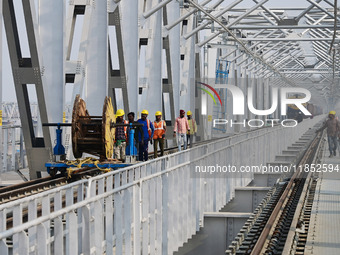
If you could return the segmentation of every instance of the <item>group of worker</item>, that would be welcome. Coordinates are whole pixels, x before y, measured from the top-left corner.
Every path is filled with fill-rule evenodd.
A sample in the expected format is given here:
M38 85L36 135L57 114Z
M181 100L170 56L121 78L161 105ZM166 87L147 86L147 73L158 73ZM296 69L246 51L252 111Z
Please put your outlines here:
M331 157L336 156L336 152L338 145L338 138L340 138L340 123L338 117L334 116L336 115L336 112L334 111L330 111L328 115L328 118L323 124L316 132L319 132L326 128L327 128L327 134L329 149L330 153L329 157Z
M152 122L147 118L149 114L147 110L143 110L141 113L141 118L135 121L135 113L133 112L128 113L128 120L124 120L125 111L119 108L116 113L116 124L124 124L116 126L114 145L114 153L113 157L124 162L126 157L126 150L129 140L129 132L132 126L135 130L133 142L138 146L138 157L139 161L148 161L148 146L149 142L154 145L154 158L157 158L158 154L158 144L160 149L160 156L164 155L165 132L167 128L165 120L162 119L162 114L159 110L155 114L155 120ZM190 147L192 147L194 135L197 131L197 126L196 122L192 117L191 111L187 111L187 119L185 116L185 111L180 109L180 116L176 118L174 132L174 136L177 136L178 149L181 150L182 140L184 149L187 149L188 143L190 141ZM133 124L131 126L127 124Z

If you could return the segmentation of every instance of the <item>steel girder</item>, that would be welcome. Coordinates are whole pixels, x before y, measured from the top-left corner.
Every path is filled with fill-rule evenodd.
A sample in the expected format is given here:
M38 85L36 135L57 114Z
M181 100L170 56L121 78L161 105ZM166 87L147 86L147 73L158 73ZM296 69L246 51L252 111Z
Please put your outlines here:
M33 0L27 1L22 1L30 57L23 57L19 37L16 17L13 2L12 0L2 0L4 22L13 76L16 93L20 114L28 161L30 178L34 179L38 177L41 171L45 171L44 163L51 160L51 156L52 148L49 130L46 126L42 128L43 136L39 136L34 127L30 105L30 100L28 92L28 85L33 84L36 91L38 101L40 117L42 123L48 123L49 120L46 108L46 103L44 90L46 89L45 81L44 66L42 62L42 54L40 44L38 29L37 17L35 13L35 4Z

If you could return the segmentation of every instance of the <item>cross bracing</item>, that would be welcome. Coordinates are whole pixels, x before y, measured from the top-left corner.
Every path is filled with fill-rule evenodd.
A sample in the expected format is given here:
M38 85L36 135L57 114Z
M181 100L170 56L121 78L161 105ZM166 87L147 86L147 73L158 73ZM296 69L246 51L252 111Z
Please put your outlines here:
M216 58L228 62L229 82L239 83L245 94L247 86L257 87L258 97L269 97L258 103L258 107L269 107L270 87L305 87L313 94L312 103L333 107L339 95L339 20L336 1L322 0L300 0L285 8L276 0L216 0L76 0L66 1L32 0L26 1L2 0L2 13L12 72L17 98L21 102L18 109L23 127L25 140L32 162L45 162L51 150L55 135L47 128L43 128L43 137L37 137L30 131L32 115L37 115L29 107L30 103L26 85L33 85L38 96L36 104L42 122L59 122L63 120L63 112L69 112L65 98L66 91L73 99L77 93L87 101L87 107L92 114L100 114L105 96L111 97L115 109L124 108L125 112L133 111L138 115L144 109L148 109L151 119L158 109L164 113L163 117L172 125L180 109L194 111L199 124L199 138L209 137L209 118L202 113L206 95L197 92L194 85L195 80L214 78L216 74ZM229 96L224 96L227 106L222 112L222 116L231 116ZM38 161L34 160L35 151L41 151L45 156ZM25 43L19 30L27 33L27 38ZM18 15L18 8L22 8L22 15Z

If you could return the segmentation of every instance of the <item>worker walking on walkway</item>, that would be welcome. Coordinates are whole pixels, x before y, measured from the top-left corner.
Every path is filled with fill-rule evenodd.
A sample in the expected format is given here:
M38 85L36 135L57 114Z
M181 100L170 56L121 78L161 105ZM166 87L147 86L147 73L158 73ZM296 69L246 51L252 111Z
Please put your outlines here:
M187 117L190 130L187 131L187 143L189 147L189 140L190 142L190 148L192 148L194 136L196 134L197 130L197 126L196 122L192 117L192 112L190 111L187 112Z
M187 131L190 130L187 118L185 118L185 112L184 110L180 110L180 115L177 119L176 117L174 132L174 135L175 137L177 132L177 138L178 150L181 151L181 146L183 140L184 146L184 150L188 149L187 148L187 139L186 134L187 136Z
M149 140L152 145L152 139L154 131L154 127L152 123L148 118L147 120L148 112L147 110L143 110L141 113L141 119L138 119L137 123L138 122L141 124L143 124L142 130L143 130L144 139L141 138L143 137L139 134L138 138L139 140L139 161L147 161L148 159L148 146Z
M122 161L125 162L125 158L126 156L125 152L126 150L127 130L127 126L117 126L115 132L114 154L114 158ZM126 124L129 122L125 120L124 119L124 114L125 114L123 109L118 109L116 113L116 124Z
M315 132L317 132L321 131L326 128L327 128L328 144L329 145L330 157L336 156L337 142L337 138L339 134L340 128L340 124L338 120L335 117L336 112L334 111L330 111L328 117L328 118L324 123L322 127Z
M157 156L158 142L161 152L160 156L163 156L164 154L164 144L166 128L166 123L165 121L161 119L162 115L163 114L159 111L157 111L155 115L156 119L153 124L154 126L154 133L153 137L154 147L154 158L157 158L158 154Z

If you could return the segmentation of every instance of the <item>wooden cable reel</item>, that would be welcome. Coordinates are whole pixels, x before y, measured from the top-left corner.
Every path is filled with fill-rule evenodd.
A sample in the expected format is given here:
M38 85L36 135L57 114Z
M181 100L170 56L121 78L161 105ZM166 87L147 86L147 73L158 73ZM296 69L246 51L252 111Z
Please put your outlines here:
M98 156L102 159L112 158L115 133L115 128L111 127L114 122L115 124L116 119L110 96L106 97L104 101L103 111L102 116L91 116L87 110L85 101L77 95L74 102L72 117L72 145L73 153L75 158L81 158L84 152L86 153Z

